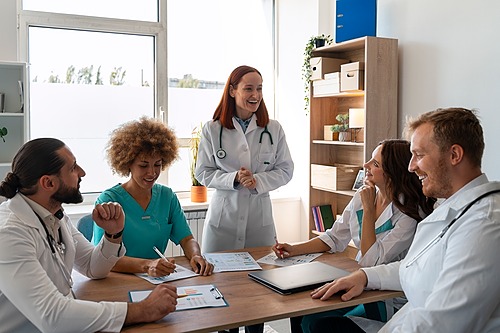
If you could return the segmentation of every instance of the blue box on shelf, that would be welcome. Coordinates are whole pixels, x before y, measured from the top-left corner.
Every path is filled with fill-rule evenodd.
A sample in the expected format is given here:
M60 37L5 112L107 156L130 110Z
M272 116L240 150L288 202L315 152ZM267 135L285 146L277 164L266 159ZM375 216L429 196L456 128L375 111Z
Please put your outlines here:
M348 40L366 36L376 36L376 19L377 11L376 0L336 0L335 42L338 43Z

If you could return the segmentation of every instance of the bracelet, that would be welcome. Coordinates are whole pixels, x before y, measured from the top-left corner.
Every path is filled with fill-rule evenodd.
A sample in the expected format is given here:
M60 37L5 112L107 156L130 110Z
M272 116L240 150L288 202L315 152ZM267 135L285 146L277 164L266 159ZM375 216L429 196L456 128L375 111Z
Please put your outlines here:
M109 234L109 233L105 231L105 235L109 238L114 239L116 239L122 236L124 229L121 230L121 231L115 234Z

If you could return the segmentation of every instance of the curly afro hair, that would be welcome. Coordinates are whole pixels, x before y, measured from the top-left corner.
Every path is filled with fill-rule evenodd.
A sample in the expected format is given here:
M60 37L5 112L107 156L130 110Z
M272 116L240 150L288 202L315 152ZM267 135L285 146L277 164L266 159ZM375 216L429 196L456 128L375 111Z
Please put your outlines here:
M159 156L162 160L162 171L178 158L178 144L177 139L173 131L161 122L155 119L144 116L137 120L128 122L121 125L111 133L111 136L106 149L108 162L114 173L126 177L130 175L130 167L135 159L140 156Z

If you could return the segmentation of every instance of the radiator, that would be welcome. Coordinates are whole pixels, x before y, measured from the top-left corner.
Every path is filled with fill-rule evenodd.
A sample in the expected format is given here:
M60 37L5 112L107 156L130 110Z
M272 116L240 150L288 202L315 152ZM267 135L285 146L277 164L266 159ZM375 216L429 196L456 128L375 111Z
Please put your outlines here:
M193 210L185 211L185 216L194 238L197 240L201 248L201 243L203 232L203 228L206 215L206 209L202 209L198 210ZM176 245L171 241L169 241L165 254L168 257L185 255L180 245Z

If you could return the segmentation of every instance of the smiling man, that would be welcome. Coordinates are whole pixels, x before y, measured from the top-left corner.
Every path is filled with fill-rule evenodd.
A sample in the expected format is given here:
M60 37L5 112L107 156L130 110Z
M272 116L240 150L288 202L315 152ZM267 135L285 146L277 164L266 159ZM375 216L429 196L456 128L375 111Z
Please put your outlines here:
M335 293L345 289L342 299L346 301L360 294L364 288L402 290L409 301L379 332L498 332L500 328L500 285L497 280L500 275L500 264L497 253L500 242L500 182L490 182L481 170L481 161L484 149L483 131L474 111L461 108L447 108L425 113L406 125L411 138L412 158L408 169L418 175L425 195L445 199L438 208L418 225L414 240L405 259L391 264L362 269L346 277L325 285L312 293L312 297L326 300ZM372 322L356 320L359 326L349 319L338 319L326 318L316 324L315 332L338 332L340 328L350 332L363 332L381 328Z
M95 247L77 230L62 209L62 203L78 203L83 200L78 186L85 172L77 163L71 151L62 141L52 138L38 138L25 143L16 154L12 163L12 169L0 183L0 195L9 199L0 205L0 332L110 332L119 332L124 325L155 321L174 311L177 303L176 287L172 286L157 286L148 298L138 303L112 302L94 302L74 299L71 274L73 268L91 279L103 279L125 251L122 241L122 232L124 228L124 214L121 206L114 202L99 204L93 209L92 218L107 234Z

